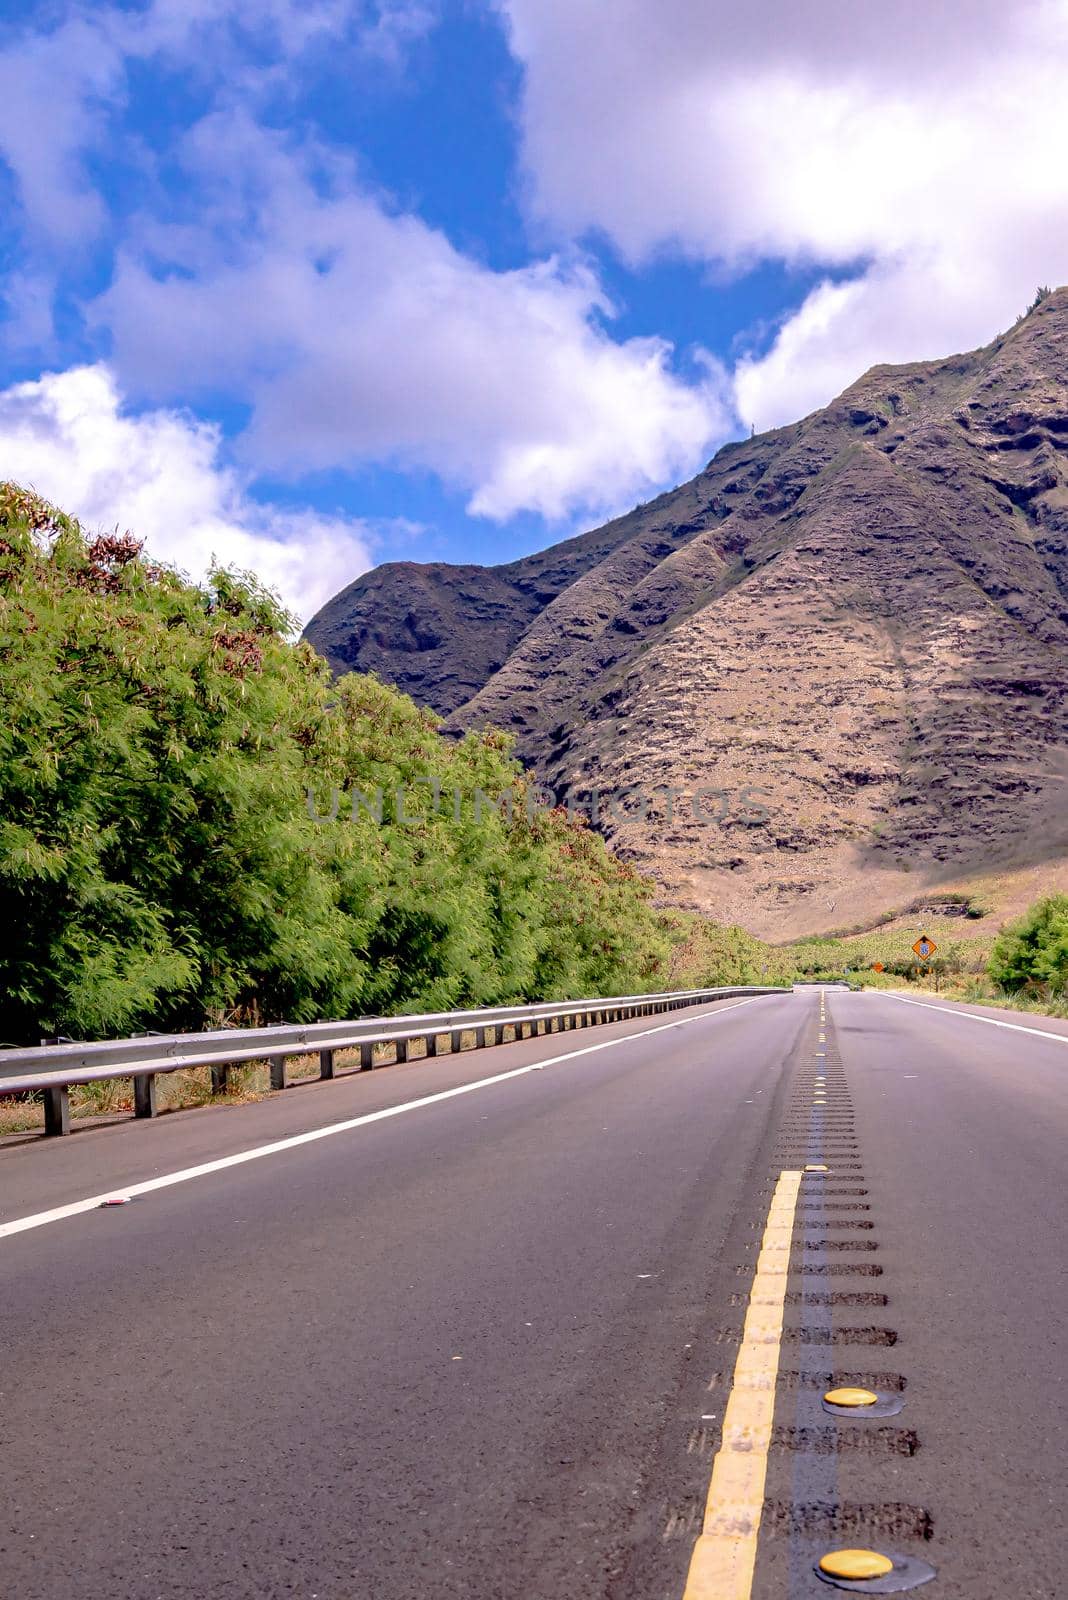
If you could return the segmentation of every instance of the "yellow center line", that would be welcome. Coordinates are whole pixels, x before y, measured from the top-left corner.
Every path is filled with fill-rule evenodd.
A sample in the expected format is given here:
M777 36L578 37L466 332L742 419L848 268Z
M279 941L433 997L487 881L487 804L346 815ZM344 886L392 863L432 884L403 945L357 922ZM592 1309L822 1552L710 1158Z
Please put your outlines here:
M750 1600L774 1412L791 1242L802 1172L782 1171L776 1184L758 1259L723 1424L721 1445L714 1460L702 1530L693 1550L683 1600Z

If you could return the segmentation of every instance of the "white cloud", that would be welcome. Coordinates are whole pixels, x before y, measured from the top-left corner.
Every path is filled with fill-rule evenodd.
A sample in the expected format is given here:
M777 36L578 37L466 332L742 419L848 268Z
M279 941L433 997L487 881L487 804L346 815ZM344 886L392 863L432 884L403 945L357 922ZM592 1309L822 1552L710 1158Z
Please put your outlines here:
M1068 3L1064 0L969 0L967 7L932 6L929 0L889 0L877 7L836 0L781 0L748 9L724 0L616 0L497 0L526 71L523 125L531 211L546 227L567 237L602 229L634 263L668 249L738 270L767 259L853 270L860 282L856 292L828 284L817 290L785 328L766 361L744 361L739 374L739 411L759 427L786 420L829 398L874 361L915 359L985 342L1020 311L1038 282L1068 280Z
M88 163L91 154L131 143L116 132L127 96L127 68L132 61L179 68L197 84L220 82L228 94L250 98L285 79L302 51L326 37L339 49L351 47L395 64L402 59L404 48L434 25L436 0L151 0L143 6L69 4L53 28L40 27L27 17L20 31L9 30L0 54L0 78L4 91L4 114L0 122L0 160L12 173L21 214L32 238L56 245L83 243L103 230L107 211L94 185ZM261 50L258 65L252 66L248 46L254 39Z
M32 231L49 239L83 239L96 233L104 219L104 209L85 172L84 155L94 140L99 121L124 85L124 72L121 53L104 28L77 16L49 34L29 33L0 52L0 80L4 88L4 113L0 121L0 158L13 173L23 213Z
M213 560L255 571L302 619L370 565L369 542L374 530L359 522L252 500L240 475L220 461L220 439L216 427L173 409L126 415L113 377L104 366L72 368L0 391L0 477L30 486L93 529L127 528L146 541L148 552L199 578Z
M671 347L657 338L613 342L599 319L611 311L589 267L553 258L512 272L494 272L457 251L442 234L409 215L395 215L362 190L336 156L309 147L298 153L242 115L206 118L187 139L183 153L198 209L211 223L144 231L140 249L123 253L114 284L95 309L114 337L114 359L126 385L146 398L224 391L252 403L252 421L242 444L245 458L261 470L292 472L384 461L410 469L427 468L470 493L471 511L499 519L529 509L551 518L615 510L695 467L729 427L722 372L709 360L700 383L685 383L670 370Z

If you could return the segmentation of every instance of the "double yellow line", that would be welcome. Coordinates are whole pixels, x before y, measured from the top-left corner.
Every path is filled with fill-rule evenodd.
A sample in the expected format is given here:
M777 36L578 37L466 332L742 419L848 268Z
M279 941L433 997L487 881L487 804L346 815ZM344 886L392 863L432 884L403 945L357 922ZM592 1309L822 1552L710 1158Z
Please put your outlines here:
M692 1555L683 1600L750 1600L773 1422L792 1234L802 1176L801 1171L782 1171L777 1182L764 1231L729 1398L724 1416L721 1443L714 1462L702 1529Z

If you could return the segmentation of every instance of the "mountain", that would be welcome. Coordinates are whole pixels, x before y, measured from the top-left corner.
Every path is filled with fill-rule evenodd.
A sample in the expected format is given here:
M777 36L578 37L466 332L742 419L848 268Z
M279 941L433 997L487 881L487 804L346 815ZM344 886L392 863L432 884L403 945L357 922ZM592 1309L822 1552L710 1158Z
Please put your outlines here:
M555 791L589 812L588 794L671 786L682 793L668 817L664 792L645 820L601 814L599 824L618 850L658 876L664 898L779 937L865 921L929 888L1068 860L1068 292L1060 288L986 348L942 360L871 369L829 406L792 425L725 446L697 478L597 530L499 567L387 564L357 580L316 615L306 635L337 669L372 670L446 716L449 729L495 724L515 733L519 752Z

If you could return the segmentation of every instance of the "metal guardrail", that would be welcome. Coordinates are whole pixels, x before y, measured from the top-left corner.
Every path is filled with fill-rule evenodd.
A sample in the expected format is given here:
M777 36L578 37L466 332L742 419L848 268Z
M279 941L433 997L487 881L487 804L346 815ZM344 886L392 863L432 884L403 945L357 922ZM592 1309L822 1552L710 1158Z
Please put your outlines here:
M46 1135L64 1135L70 1132L69 1090L72 1085L124 1077L133 1078L135 1117L156 1116L156 1079L158 1074L210 1065L213 1093L225 1093L230 1066L251 1061L269 1062L272 1090L287 1088L286 1059L319 1053L321 1081L336 1077L335 1053L359 1047L359 1072L373 1068L375 1044L393 1044L395 1062L407 1061L409 1043L422 1038L428 1056L437 1056L439 1038L449 1036L451 1054L461 1051L464 1031L475 1031L475 1048L504 1043L504 1030L511 1027L513 1040L669 1011L718 999L785 992L774 987L741 986L475 1010L185 1034L159 1035L90 1043L69 1043L0 1050L0 1095L31 1091L43 1091Z

